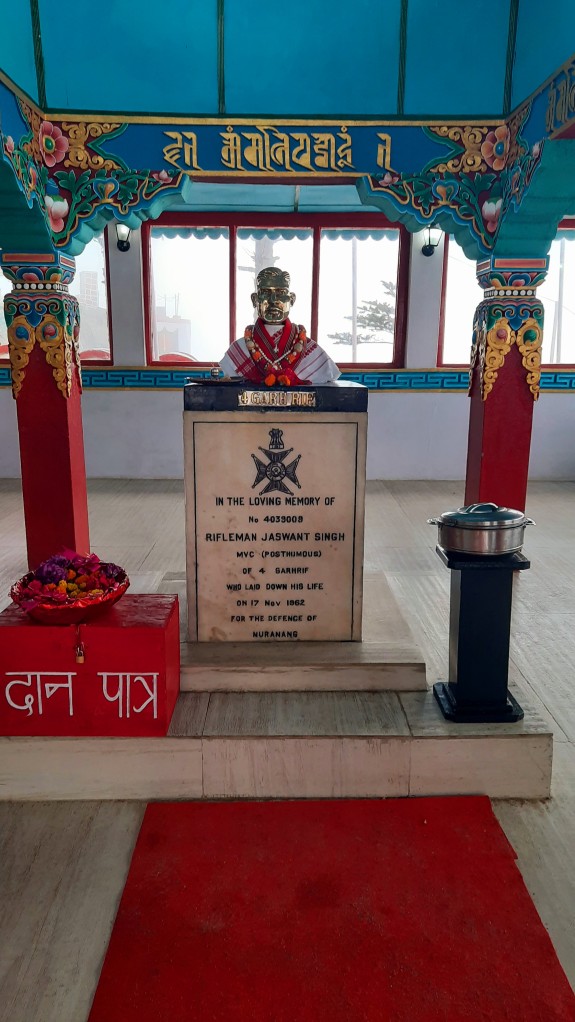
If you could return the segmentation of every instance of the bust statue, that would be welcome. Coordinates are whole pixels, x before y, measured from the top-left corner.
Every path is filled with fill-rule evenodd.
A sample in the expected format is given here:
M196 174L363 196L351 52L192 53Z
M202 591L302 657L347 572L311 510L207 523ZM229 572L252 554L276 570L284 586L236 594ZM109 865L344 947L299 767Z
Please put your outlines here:
M317 342L308 337L303 326L292 323L288 316L297 296L290 290L290 275L277 267L267 267L259 272L256 279L256 290L251 296L252 303L257 313L256 323L247 327L243 337L232 344L221 360L220 366L226 376L237 376L254 383L264 383L268 386L288 386L306 384L320 384L335 381L340 375L339 369Z

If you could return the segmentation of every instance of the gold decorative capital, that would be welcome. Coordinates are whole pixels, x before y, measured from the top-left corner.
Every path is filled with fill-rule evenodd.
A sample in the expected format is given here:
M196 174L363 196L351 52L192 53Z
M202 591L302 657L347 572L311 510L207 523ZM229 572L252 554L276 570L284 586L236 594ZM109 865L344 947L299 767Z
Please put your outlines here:
M526 381L535 401L538 399L540 391L542 331L541 326L532 316L526 319L517 332L513 330L506 317L500 317L487 332L483 323L477 326L477 341L472 347L470 366L470 392L475 368L479 365L479 383L482 400L486 400L498 377L498 372L503 366L512 346L516 344L522 357L522 363L527 372Z
M527 382L534 399L538 399L540 391L541 363L541 352L543 336L541 326L535 319L530 317L525 321L517 332L516 339L517 346L522 356L522 363L527 372Z
M515 336L506 317L501 317L486 334L481 380L481 387L482 399L485 401L498 377L498 371L504 364L505 358L515 340Z
M24 314L18 314L8 328L9 355L11 364L12 390L14 398L18 398L21 391L31 352L37 342L44 353L47 362L52 368L54 380L63 397L68 398L71 392L74 361L77 367L80 387L82 383L78 334L79 316L75 299L68 299L63 323L51 312L45 313L40 323L35 327L31 326Z
M11 369L12 387L13 398L17 398L21 390L30 354L34 346L35 340L34 330L23 315L19 315L14 318L7 331Z

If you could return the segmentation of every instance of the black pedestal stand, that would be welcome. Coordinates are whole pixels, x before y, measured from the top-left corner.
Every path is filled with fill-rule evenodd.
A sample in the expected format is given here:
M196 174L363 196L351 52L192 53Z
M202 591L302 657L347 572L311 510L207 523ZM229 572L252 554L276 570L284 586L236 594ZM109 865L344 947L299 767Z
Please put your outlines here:
M508 691L508 673L513 576L515 571L529 569L530 563L520 552L496 557L447 553L442 547L436 546L438 556L451 571L449 654L449 681L434 684L434 695L446 719L461 723L486 722L517 722L525 716L522 708Z

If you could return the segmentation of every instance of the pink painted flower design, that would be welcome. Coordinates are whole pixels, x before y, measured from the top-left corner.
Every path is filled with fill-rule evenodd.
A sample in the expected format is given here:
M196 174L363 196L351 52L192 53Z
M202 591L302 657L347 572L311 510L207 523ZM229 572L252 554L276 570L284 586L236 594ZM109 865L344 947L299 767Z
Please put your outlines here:
M159 182L163 183L167 183L172 181L172 177L166 170L162 170L159 172L152 172L151 177Z
M387 171L380 180L380 185L389 185L397 183L399 179L399 175L394 172Z
M10 155L14 152L15 146L13 138L9 135L5 137L4 143L5 151Z
M496 201L484 201L482 208L482 213L486 228L491 233L495 233L498 225L498 222L502 206L502 200L501 198Z
M45 163L48 167L52 167L57 163L62 161L69 148L69 142L68 137L64 136L60 128L50 122L45 120L41 124L39 131L39 141L41 153Z
M66 199L61 196L53 197L47 195L45 201L51 228L54 233L60 233L64 228L65 223L64 218L69 210L69 205Z
M506 125L500 125L493 131L489 132L481 146L481 154L488 166L497 172L503 169L506 165L509 151L510 139L510 135L509 130Z

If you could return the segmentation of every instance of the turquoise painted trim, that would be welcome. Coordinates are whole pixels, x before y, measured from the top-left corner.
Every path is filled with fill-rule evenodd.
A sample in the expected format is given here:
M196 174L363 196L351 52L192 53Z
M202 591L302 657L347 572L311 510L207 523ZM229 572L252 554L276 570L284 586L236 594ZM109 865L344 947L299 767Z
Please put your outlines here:
M434 370L382 370L343 373L342 381L358 382L374 392L467 392L469 375L467 370L456 369ZM85 390L112 389L117 390L128 389L179 390L189 381L197 381L210 378L210 370L165 370L152 367L139 369L98 367L89 368L85 364L82 368L83 386ZM575 370L562 371L542 371L540 390L558 392L575 392ZM11 383L10 370L6 365L0 368L0 387L9 387Z
M406 75L407 28L408 10L408 0L401 0L399 35L399 53L398 76L397 109L397 114L402 115L404 111L405 81Z
M515 56L518 20L519 8L519 0L511 0L510 5L507 52L503 99L503 115L507 117L510 114L513 77L513 69Z
M224 0L217 0L217 65L218 87L218 115L224 115L226 110L225 91L225 23Z
M35 64L36 70L38 97L38 102L41 108L45 109L47 102L46 96L45 69L44 59L42 46L41 27L38 0L30 0L32 31Z

